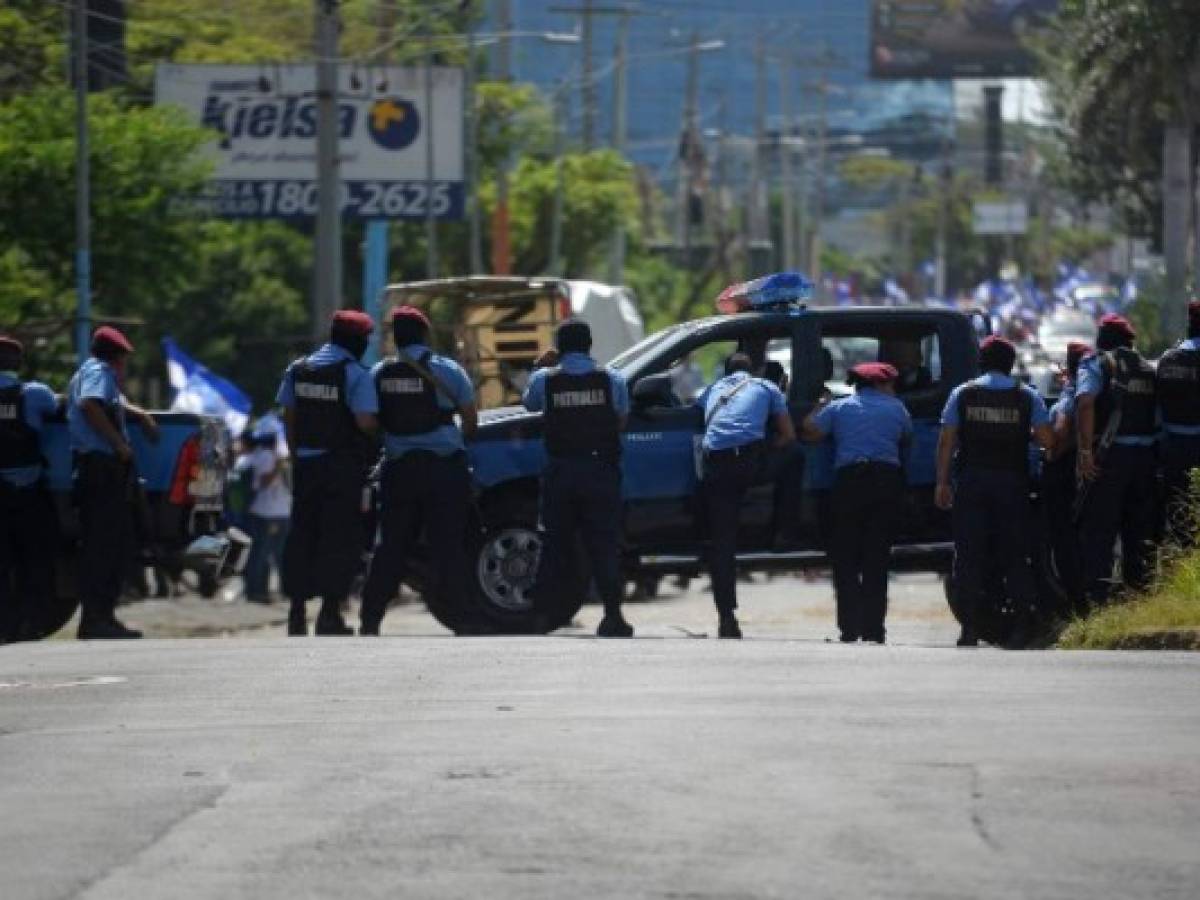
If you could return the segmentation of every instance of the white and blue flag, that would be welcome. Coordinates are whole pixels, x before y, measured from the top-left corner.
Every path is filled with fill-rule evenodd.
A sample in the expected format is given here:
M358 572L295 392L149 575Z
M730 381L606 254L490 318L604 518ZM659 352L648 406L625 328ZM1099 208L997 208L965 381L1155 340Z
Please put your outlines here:
M250 397L234 384L215 374L185 353L170 337L163 338L162 345L167 365L169 382L175 393L170 410L211 415L221 418L232 434L239 435L244 431L250 419L252 404Z

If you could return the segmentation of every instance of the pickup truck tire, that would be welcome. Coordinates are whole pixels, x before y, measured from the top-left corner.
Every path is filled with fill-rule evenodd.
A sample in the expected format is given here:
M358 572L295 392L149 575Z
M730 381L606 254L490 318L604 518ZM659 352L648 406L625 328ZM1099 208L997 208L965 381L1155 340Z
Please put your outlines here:
M569 624L583 605L585 591L568 591L551 604L541 604L536 610L530 594L543 541L537 527L537 500L532 497L509 497L484 510L482 527L472 532L468 542L468 562L471 574L470 599L478 619L473 624L484 633L509 634L540 634L547 633Z

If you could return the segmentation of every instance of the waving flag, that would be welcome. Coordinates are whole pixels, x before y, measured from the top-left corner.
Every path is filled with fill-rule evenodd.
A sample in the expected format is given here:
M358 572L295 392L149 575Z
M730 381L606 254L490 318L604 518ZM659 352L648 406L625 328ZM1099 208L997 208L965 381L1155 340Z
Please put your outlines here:
M168 337L163 339L162 345L167 365L169 383L176 393L170 410L206 414L220 417L234 436L240 434L248 424L252 407L251 399L234 384L212 372L181 350L174 340Z

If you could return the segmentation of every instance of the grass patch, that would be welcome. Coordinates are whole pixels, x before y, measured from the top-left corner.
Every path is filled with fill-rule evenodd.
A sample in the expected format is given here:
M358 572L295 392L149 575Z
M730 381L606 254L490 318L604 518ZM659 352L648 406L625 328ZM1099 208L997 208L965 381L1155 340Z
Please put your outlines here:
M1060 638L1059 647L1071 649L1200 649L1200 549L1179 556L1167 565L1158 583L1144 594L1135 595L1099 610L1070 624Z

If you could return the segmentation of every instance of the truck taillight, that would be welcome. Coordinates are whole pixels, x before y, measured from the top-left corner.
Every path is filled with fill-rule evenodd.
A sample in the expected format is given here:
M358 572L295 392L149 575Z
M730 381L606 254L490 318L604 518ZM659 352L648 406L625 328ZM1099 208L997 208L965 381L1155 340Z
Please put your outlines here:
M558 302L558 319L562 321L570 318L572 314L571 300L567 297L560 296Z
M201 445L199 436L192 435L183 443L178 456L169 494L169 502L176 505L189 505L194 502L189 487L198 477L201 470L200 460L201 452Z

